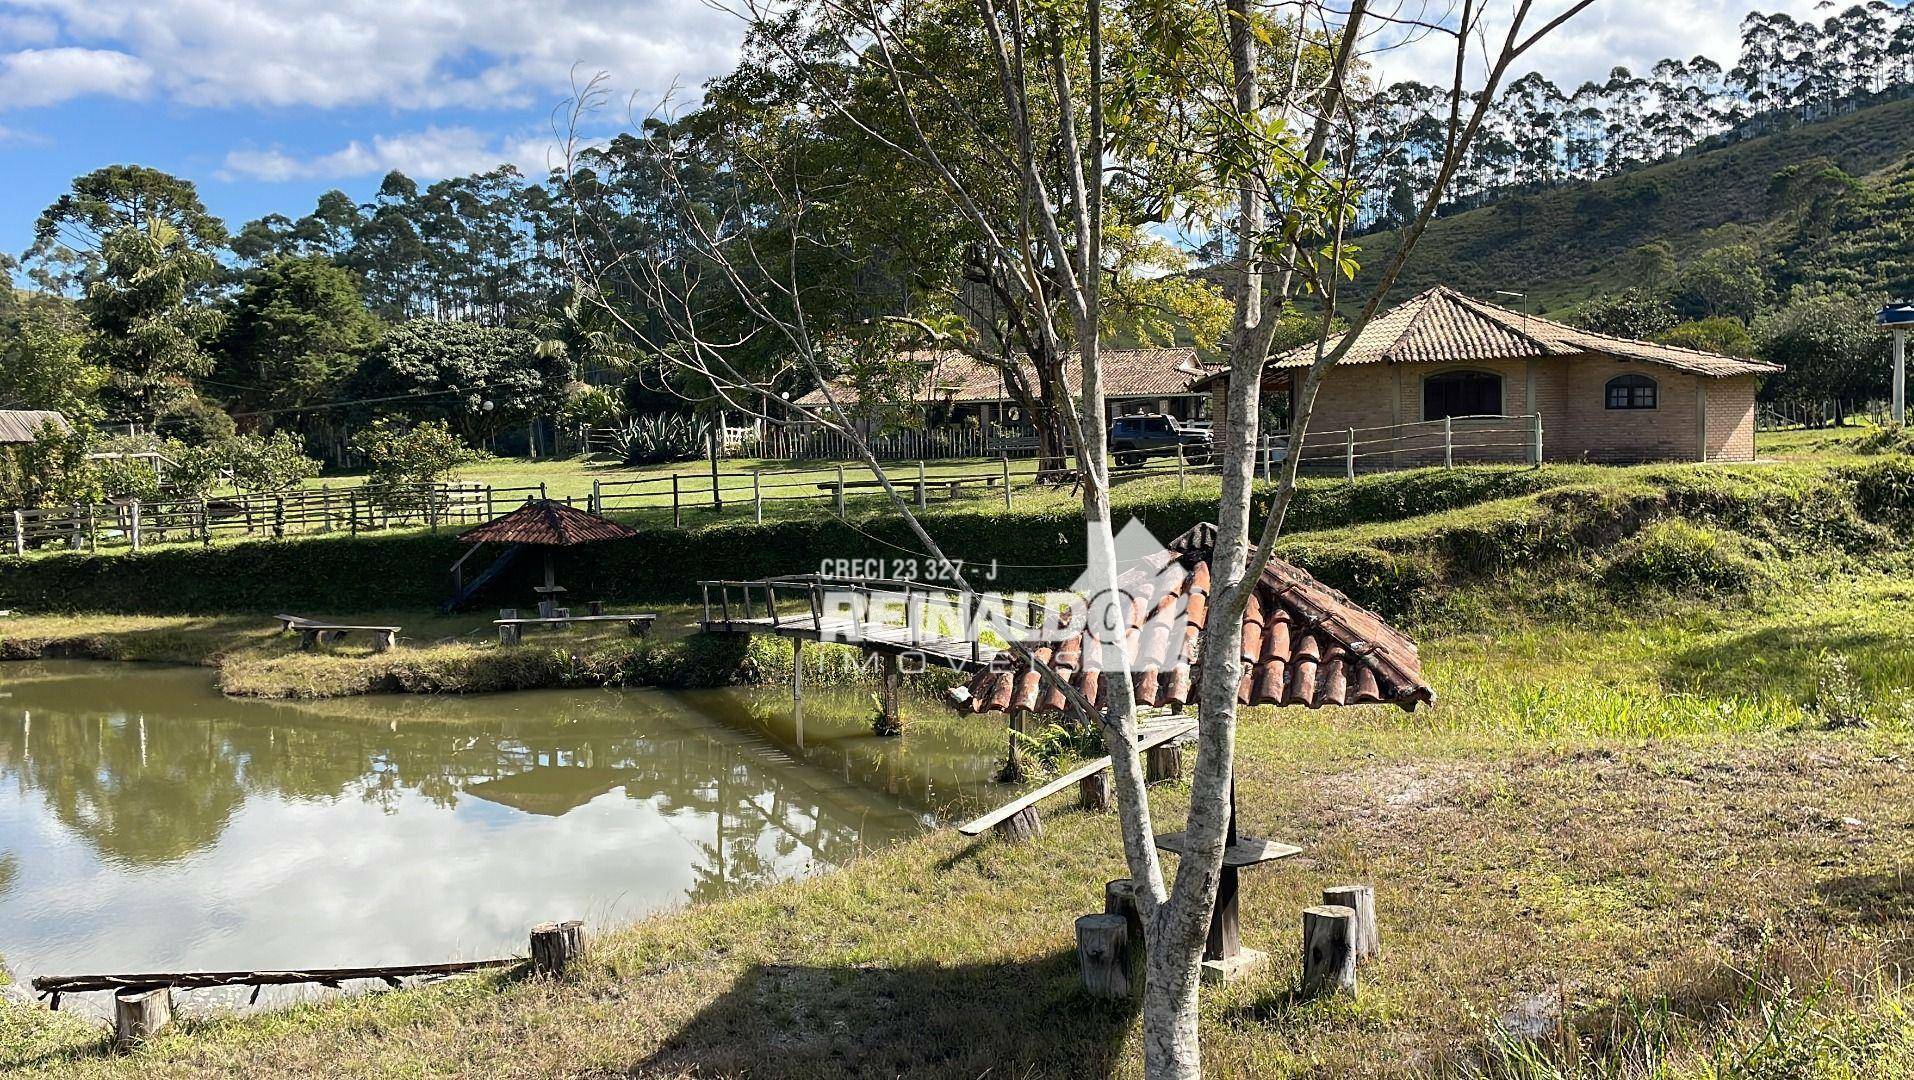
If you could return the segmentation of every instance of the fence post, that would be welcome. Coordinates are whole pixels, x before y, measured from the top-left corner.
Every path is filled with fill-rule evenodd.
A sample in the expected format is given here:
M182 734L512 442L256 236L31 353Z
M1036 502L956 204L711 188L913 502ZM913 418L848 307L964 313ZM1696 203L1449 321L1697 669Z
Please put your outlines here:
M1345 458L1347 479L1352 482L1355 478L1355 432L1353 427L1346 430Z
M762 508L761 481L761 469L751 469L753 497L754 523L759 524L763 523Z
M680 486L679 475L673 471L671 475L672 487L672 499L674 527L682 527L682 513L680 495Z
M205 546L210 547L212 540L211 534L209 504L207 500L202 498L199 504L199 523L202 542Z
M494 498L494 490L492 485L488 483L485 487L485 520L490 521L495 517Z
M96 510L95 504L87 502L87 544L89 552L98 552L98 536Z
M1176 448L1176 456L1179 493L1183 493L1186 489L1185 463L1186 464L1184 446L1179 442Z
M539 497L540 501L547 501L547 494L546 483L542 481L539 484Z
M1444 427L1444 468L1452 468L1454 463L1453 456L1453 434L1452 417L1445 416L1443 421Z
M601 479L594 478L592 484L592 491L588 508L592 513L602 513Z
M1007 452L1001 455L1001 478L1002 482L1004 507L1006 511L1011 510L1012 502L1010 484L1010 475L1009 458Z
M15 555L24 556L26 551L24 520L24 514L20 509L13 510L14 542Z
M925 461L920 458L917 469L917 482L916 501L918 509L925 509L927 504L927 486Z
M322 495L321 504L321 532L330 533L333 529L331 496L329 484L322 484L321 491Z
M1543 460L1543 432L1540 412L1530 415L1532 441L1530 451L1531 458L1530 465L1539 468Z
M273 530L275 538L285 538L285 499L283 495L277 495L275 499Z
M711 428L710 441L711 450L710 470L712 505L715 511L722 515L722 500L720 490L719 456L720 452L721 429L724 422L723 414L720 414L717 424Z
M351 535L357 537L359 530L359 523L357 510L358 498L356 491L348 491L348 509L349 523Z
M139 500L134 499L130 501L131 519L131 533L130 538L132 549L135 553L141 550L141 516L142 508Z
M839 462L836 466L836 479L835 498L836 512L841 521L846 517L845 478L843 465Z

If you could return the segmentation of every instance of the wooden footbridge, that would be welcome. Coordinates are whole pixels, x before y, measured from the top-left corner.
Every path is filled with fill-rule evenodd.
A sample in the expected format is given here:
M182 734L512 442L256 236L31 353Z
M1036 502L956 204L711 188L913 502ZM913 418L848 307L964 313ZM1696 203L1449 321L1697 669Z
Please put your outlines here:
M925 660L968 672L988 667L1007 647L1007 637L1022 637L1042 627L1048 612L1035 602L905 580L796 575L746 581L714 580L701 582L703 613L699 628L707 632L771 635L801 641L823 641L850 646L880 656L919 655Z

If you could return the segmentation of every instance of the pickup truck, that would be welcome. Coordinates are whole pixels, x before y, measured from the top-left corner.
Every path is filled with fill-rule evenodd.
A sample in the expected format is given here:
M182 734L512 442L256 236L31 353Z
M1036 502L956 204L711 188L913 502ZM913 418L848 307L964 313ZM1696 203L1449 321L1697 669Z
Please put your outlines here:
M1135 466L1154 456L1175 456L1178 446L1182 447L1185 460L1193 464L1206 464L1211 456L1212 436L1209 430L1183 424L1174 418L1163 414L1141 414L1117 417L1112 423L1109 433L1109 448L1116 463L1121 466Z

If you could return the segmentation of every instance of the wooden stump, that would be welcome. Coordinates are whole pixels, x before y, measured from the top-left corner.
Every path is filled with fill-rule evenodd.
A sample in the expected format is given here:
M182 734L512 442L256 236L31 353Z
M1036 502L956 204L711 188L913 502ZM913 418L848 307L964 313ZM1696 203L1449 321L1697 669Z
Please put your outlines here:
M383 653L391 650L394 644L395 634L390 631L373 631L372 653Z
M1300 990L1304 998L1339 994L1354 995L1356 991L1356 958L1352 940L1355 912L1348 907L1327 905L1305 908L1303 912L1303 968Z
M602 616L604 613L604 605L603 601L595 600L588 602L588 613L592 616Z
M568 920L561 922L548 922L533 927L530 936L530 954L534 972L541 975L561 976L582 951L584 942L581 920Z
M1146 752L1146 783L1153 783L1180 780L1183 774L1183 749L1179 742L1173 741L1153 747Z
M1323 889L1323 905L1328 906L1341 906L1349 908L1354 912L1354 923L1352 927L1352 948L1358 963L1380 956L1379 930L1376 914L1373 887L1365 885L1350 885Z
M1034 839L1042 835L1043 829L1037 808L1033 805L1025 808L999 822L992 827L997 836L1006 841L1025 841Z
M1112 779L1108 772L1098 772L1079 781L1080 808L1087 811L1102 812L1112 809L1114 801L1114 791Z
M1079 917L1075 924L1081 975L1085 991L1092 997L1109 1000L1120 1000L1130 997L1130 974L1128 924L1121 915L1093 914Z
M173 1018L171 990L168 986L149 990L121 989L115 995L114 1048L124 1049L159 1032L170 1024Z
M504 646L517 646L520 642L521 627L516 624L505 624L499 626L499 645Z
M1130 878L1109 880L1104 887L1105 914L1123 916L1128 928L1129 940L1139 948L1145 947L1146 941L1143 930L1140 908L1136 901L1135 884Z

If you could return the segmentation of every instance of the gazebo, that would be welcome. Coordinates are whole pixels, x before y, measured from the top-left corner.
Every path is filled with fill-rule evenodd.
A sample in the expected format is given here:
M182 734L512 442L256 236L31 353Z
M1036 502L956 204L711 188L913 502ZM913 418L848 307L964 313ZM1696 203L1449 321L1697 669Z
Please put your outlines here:
M565 589L555 583L553 550L608 540L627 539L635 535L631 529L605 518L555 500L529 500L521 508L462 533L459 540L474 545L492 542L510 545L504 554L466 588L461 581L455 585L454 605L464 600L497 573L525 544L543 548L543 584L534 588L540 594L539 609L541 617L551 618ZM464 559L454 566L455 577Z
M1303 706L1392 705L1407 710L1433 702L1433 690L1424 678L1415 644L1385 621L1291 563L1271 557L1245 607L1241 656L1245 668L1236 695L1241 706ZM1117 590L1130 604L1123 644L1138 705L1179 711L1199 701L1198 643L1207 621L1216 526L1202 523L1169 543L1163 551L1139 561L1117 579ZM1206 971L1225 978L1253 956L1240 947L1237 891L1240 869L1299 853L1295 846L1238 835L1232 776L1230 820L1222 875L1204 956ZM1015 662L980 671L952 699L957 708L974 713L1000 712L1010 715L1063 711L1065 695L1019 655ZM1107 698L1100 643L1088 628L1072 637L1033 649L1036 661L1051 668L1096 708ZM1181 851L1183 833L1158 834L1159 849Z

